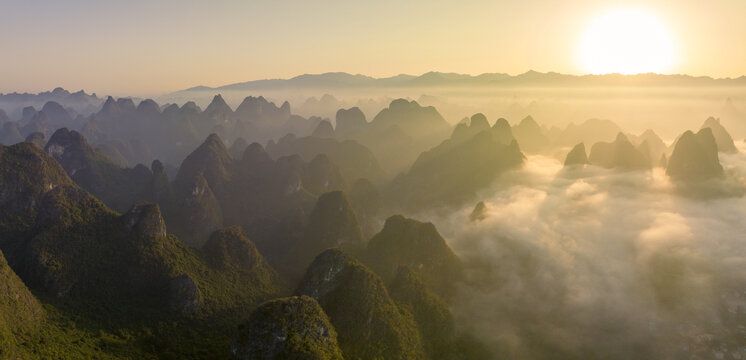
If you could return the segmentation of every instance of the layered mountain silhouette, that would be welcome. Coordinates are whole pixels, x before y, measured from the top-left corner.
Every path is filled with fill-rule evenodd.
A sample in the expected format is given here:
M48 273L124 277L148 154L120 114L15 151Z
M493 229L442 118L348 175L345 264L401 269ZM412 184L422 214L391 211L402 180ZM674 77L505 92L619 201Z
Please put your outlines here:
M454 130L453 136L439 145L421 154L408 171L393 180L388 189L388 196L406 208L415 209L462 202L473 197L476 191L490 185L500 174L523 165L524 158L516 141L512 138L511 129L507 122L498 120L492 128L480 131L469 138L471 127L483 128L484 122L478 121L464 130Z
M651 168L651 161L644 153L634 147L624 134L619 133L614 142L599 142L594 144L591 149L588 159L589 163L595 165L606 168L617 168L627 170L642 170Z
M343 73L305 74L288 79L259 80L227 85L215 88L200 86L181 91L190 92L224 90L249 90L256 91L267 90L312 88L333 89L346 89L378 87L383 88L408 87L469 86L493 86L497 87L530 85L535 86L548 85L583 86L587 87L602 86L624 87L646 85L653 86L736 85L746 83L746 77L731 79L715 79L708 77L697 77L686 75L672 75L650 74L626 75L615 74L599 75L569 75L552 72L542 73L533 70L515 76L499 73L487 73L476 76L452 73L430 72L417 76L403 74L386 78L375 78L363 75Z

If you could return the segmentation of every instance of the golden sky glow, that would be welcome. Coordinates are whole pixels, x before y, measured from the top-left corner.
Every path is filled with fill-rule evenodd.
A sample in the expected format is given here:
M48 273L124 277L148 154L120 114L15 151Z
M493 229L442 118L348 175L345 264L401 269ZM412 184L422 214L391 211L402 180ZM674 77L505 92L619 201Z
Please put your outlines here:
M578 74L615 69L602 64L588 65L578 53L590 25L614 9L638 9L662 26L673 40L675 55L667 66L641 66L617 71L656 71L731 78L746 74L746 0L689 1L685 0L633 1L591 0L462 1L387 1L371 2L343 1L244 1L230 0L198 1L135 0L124 2L89 0L0 0L0 92L48 90L56 86L117 95L154 95L198 85L216 86L261 78L286 78L305 73L340 71L382 77L406 73L416 75L430 71L478 74L488 72L520 73L531 70ZM646 44L657 50L667 42Z
M676 41L665 24L654 16L642 10L621 8L602 14L592 21L579 41L579 48L578 52L579 60L587 72L595 74L617 73L626 74L633 74L653 72L658 73L670 73L678 58L676 47Z

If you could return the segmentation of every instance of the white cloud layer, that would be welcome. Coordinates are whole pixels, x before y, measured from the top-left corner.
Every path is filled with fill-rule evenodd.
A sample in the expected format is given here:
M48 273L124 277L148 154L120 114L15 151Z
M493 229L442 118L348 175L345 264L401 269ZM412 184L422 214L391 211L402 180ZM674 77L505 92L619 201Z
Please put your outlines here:
M491 189L480 194L488 209L488 216L480 222L468 222L473 204L453 211L415 216L432 220L467 266L469 283L451 308L460 326L487 343L503 357L519 359L608 358L630 359L655 358L711 358L746 359L746 198L742 196L708 198L682 196L660 168L645 172L621 172L596 168L564 169L558 160L540 156L529 156L525 168L508 174ZM746 171L746 156L743 151L735 155L720 155L729 174L728 185L743 188Z

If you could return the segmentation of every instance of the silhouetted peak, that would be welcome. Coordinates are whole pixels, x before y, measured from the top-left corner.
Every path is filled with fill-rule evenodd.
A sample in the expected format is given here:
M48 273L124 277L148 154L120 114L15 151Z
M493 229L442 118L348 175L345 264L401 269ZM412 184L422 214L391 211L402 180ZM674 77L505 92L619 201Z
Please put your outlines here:
M101 113L102 112L103 113L110 114L119 112L121 110L119 105L115 99L111 96L108 96L102 107Z
M624 133L620 132L616 135L615 142L625 142L629 143L629 139L628 138Z
M160 113L160 110L158 105L154 100L150 99L146 99L142 101L138 104L137 110L138 112L144 114L155 114Z
M117 98L117 103L119 107L122 111L128 112L135 111L136 109L134 102L131 98Z
M193 101L188 101L182 105L180 109L183 111L190 110L188 111L192 111L201 112L201 108Z
M151 166L151 170L154 175L165 173L165 168L163 164L160 160L156 159L152 161Z
M220 94L215 95L213 99L203 113L211 115L220 114L226 115L233 112L229 105L228 105Z
M572 165L584 165L589 163L584 143L580 143L575 145L567 155L564 164L565 166Z
M718 153L718 148L714 137L711 128L705 126L695 134L688 130L680 136L668 161L668 165L666 170L667 174L673 178L686 181L700 181L723 176L723 169L719 162Z
M412 107L420 107L418 103L415 101L411 101L411 102L406 99L400 98L394 100L390 103L389 108L393 110L406 109Z
M495 129L507 131L511 129L510 125L506 119L504 118L499 118L495 123L492 128Z
M37 112L37 110L32 106L28 106L23 108L22 113L22 117L21 121L22 123L26 123L30 121L36 116Z
M337 112L335 117L336 121L336 127L335 132L343 136L349 135L361 132L366 127L367 123L364 113L357 107L353 107L349 109L339 109Z
M712 134L718 147L718 151L728 153L734 153L739 152L735 145L731 136L725 128L721 123L719 118L709 117L702 125L701 129L707 128L711 129Z
M255 142L249 145L248 145L243 154L242 161L246 162L247 161L252 163L268 161L271 161L271 157L267 153L262 145Z
M335 134L334 129L331 124L328 120L321 120L316 127L311 136L322 138L334 138Z
M482 201L481 201L476 204L476 205L472 211L469 216L470 221L474 222L476 221L480 221L486 218L487 216L487 208L486 204Z
M470 119L469 126L471 128L478 131L482 130L486 130L490 128L488 121L485 115L481 113L477 113L477 114L472 115Z

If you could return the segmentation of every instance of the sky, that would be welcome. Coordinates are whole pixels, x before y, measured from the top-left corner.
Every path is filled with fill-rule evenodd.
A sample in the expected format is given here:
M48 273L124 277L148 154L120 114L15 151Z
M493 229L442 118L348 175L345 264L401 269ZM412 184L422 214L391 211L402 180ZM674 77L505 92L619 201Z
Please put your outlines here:
M490 1L480 0L442 1L329 1L147 0L111 1L89 0L0 0L0 92L40 92L59 86L75 91L82 89L100 94L152 96L200 85L215 86L266 78L287 78L306 73L345 72L384 77L405 73L417 75L430 71L454 72L468 74L495 73L519 74L530 70L580 74L589 72L578 58L578 47L591 23L613 9L638 9L651 15L670 32L676 51L675 61L663 72L733 78L746 74L746 0L661 0L657 1L561 0Z

